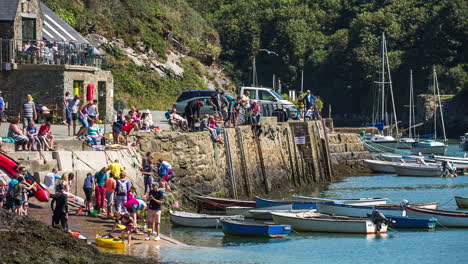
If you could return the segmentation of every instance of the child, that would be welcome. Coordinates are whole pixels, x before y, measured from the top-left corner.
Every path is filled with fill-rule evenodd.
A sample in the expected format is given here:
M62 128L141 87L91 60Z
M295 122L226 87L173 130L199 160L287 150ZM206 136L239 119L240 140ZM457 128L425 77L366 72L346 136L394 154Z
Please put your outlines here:
M121 237L122 241L125 237L125 233L127 235L128 245L129 247L131 244L131 234L134 230L134 220L132 216L130 214L126 213L120 214L121 213L116 213L116 218L115 223L112 229L113 232L115 228L118 224L120 224L125 225L125 229L121 229Z
M151 191L151 185L154 179L153 178L153 171L152 162L151 158L148 158L145 163L146 163L142 170L142 173L144 176L145 191L145 195Z
M43 147L44 150L54 150L54 135L53 137L51 130L50 132L51 124L50 122L46 122L41 125L39 130L38 137L41 140Z
M312 120L312 110L313 109L309 108L306 113L305 115L305 119L308 120Z
M38 137L38 132L36 127L35 126L35 122L32 120L31 120L26 130L27 130L27 135L29 139L29 149L32 151L40 150L41 149L41 145L40 141ZM35 147L36 145L36 149Z

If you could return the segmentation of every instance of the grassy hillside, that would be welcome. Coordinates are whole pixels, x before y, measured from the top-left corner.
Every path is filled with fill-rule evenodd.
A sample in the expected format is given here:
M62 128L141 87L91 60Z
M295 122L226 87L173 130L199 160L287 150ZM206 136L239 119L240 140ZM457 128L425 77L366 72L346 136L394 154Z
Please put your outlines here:
M115 89L115 98L125 100L128 105L135 105L141 108L160 109L166 109L173 103L181 91L189 89L207 89L204 79L214 79L205 69L203 65L212 65L220 53L219 37L215 29L183 0L71 0L67 1L57 0L45 0L43 1L63 19L84 35L96 33L110 39L122 39L126 45L141 53L153 54L158 61L164 63L169 49L188 56L181 59L181 66L185 70L182 78L168 71L164 72L168 77L160 77L149 65L137 66L117 48L110 44L104 45L104 50L109 54L107 65L114 75Z

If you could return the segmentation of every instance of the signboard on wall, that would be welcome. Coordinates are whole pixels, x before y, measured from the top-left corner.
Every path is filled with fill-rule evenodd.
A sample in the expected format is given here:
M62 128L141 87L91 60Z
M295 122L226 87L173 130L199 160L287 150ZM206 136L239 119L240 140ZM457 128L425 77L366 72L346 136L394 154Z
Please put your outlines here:
M298 137L294 137L294 140L295 144L299 145L303 145L307 143L306 142L305 136L300 136Z

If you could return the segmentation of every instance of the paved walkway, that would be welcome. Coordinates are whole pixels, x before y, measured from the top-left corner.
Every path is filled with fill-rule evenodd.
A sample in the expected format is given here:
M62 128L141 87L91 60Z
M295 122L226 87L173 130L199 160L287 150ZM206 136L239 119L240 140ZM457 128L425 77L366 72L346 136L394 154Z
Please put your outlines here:
M153 120L155 126L159 126L161 129L166 131L171 130L167 120L164 115L166 111L151 111L152 116ZM55 135L56 139L62 140L63 139L74 139L68 136L68 129L66 125L52 125L51 131ZM4 137L7 136L8 131L9 123L2 123L0 126L0 136ZM111 124L107 124L105 127L105 132L112 132ZM77 123L77 133L80 126ZM104 128L105 125L100 125L100 128ZM21 123L20 126L21 128Z

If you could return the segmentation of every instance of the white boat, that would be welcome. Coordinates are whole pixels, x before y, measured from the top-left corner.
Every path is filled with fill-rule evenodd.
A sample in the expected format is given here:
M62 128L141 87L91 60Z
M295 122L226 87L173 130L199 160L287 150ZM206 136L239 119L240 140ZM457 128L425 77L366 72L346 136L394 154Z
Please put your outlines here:
M216 215L212 215L192 213L188 212L174 211L170 210L170 217L172 222L178 225L192 227L204 227L206 228L211 227L215 227L219 224L219 219L226 218L242 220L244 216L236 216Z
M398 148L401 149L411 149L413 144L417 142L414 138L400 138L398 141Z
M272 220L272 213L315 213L319 214L318 213L316 209L309 209L289 210L269 210L259 209L249 210L249 217L254 219L257 220Z
M361 206L341 204L331 203L317 203L317 206L319 213L327 214L332 215L346 216L357 217L367 217L370 213L371 215L374 210L378 210L386 216L406 216L405 210L400 207L390 207L368 206Z
M442 173L442 167L438 165L419 164L415 164L399 163L401 164L397 164L393 165L394 168L397 175L402 176L427 177L441 177Z
M371 139L365 140L365 148L369 151L374 152L380 150L380 151L389 152L394 152L397 147L398 149L398 142L395 138L391 136L387 136L376 134L377 135L372 135Z
M455 200L457 204L458 207L461 208L468 208L468 197L459 196L455 196Z
M464 212L451 211L441 210L433 210L414 207L408 206L406 209L408 216L426 218L426 219L435 218L437 219L437 225L448 227L468 227L468 213Z
M468 169L468 160L467 158L449 157L432 155L429 157L432 158L437 161L448 161L452 163L454 167L455 167L458 169Z
M398 162L385 161L379 160L364 160L364 162L367 166L370 169L374 172L383 173L395 173L395 169L394 169L393 165L398 164Z
M225 209L226 215L242 215L246 217L251 217L251 216L249 212L255 208L249 207L244 207L235 206L231 207L226 207ZM284 204L286 205L280 205L267 207L263 207L260 209L265 210L292 210L293 205L291 204Z
M425 154L437 154L444 155L448 147L445 143L439 142L435 140L425 140L418 142L414 143L412 148L411 149L411 153L416 154L420 154L418 153Z
M319 215L320 216L313 215L309 215L306 213L272 213L273 219L276 224L287 224L292 226L293 230L301 231L320 232L347 233L368 234L387 233L387 225L383 224L380 225L380 230L377 230L377 226L369 219L352 218L348 217L333 216Z
M310 202L332 202L344 204L355 205L375 205L386 204L388 200L388 198L363 198L349 199L327 198L311 197L307 196L293 195L293 199L297 201Z
M433 155L429 156L430 158L438 160L448 160L453 161L451 160L456 161L467 161L468 163L468 158L466 157L458 157L444 156Z

